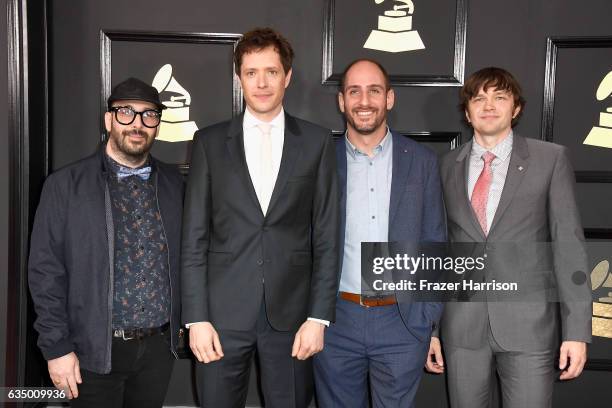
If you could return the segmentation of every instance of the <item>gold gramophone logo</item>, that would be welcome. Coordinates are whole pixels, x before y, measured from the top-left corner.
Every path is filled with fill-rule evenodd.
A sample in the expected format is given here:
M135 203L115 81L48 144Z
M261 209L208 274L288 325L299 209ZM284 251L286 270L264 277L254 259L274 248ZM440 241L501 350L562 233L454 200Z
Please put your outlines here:
M609 269L610 264L606 259L597 264L591 273L592 289L596 297L602 295L593 302L592 333L594 336L612 338L612 275Z
M612 107L608 107L606 112L600 112L599 126L594 126L589 133L583 143L589 145L607 148L612 148ZM612 95L612 70L602 80L596 92L596 97L598 101L602 101Z
M412 0L393 0L400 4L395 4L392 10L385 11L383 15L378 16L378 29L372 30L363 47L364 48L394 53L425 49L425 46L420 36L416 30L412 30L412 20L414 12L414 4ZM385 0L375 0L375 4L381 4Z
M172 75L172 64L165 64L158 71L153 80L152 86L156 88L160 94L163 104L168 107L163 112L159 133L156 140L171 142L191 141L194 133L198 128L195 122L190 120L190 116L189 112L191 103L191 97L188 91L182 87ZM163 100L167 94L169 99Z

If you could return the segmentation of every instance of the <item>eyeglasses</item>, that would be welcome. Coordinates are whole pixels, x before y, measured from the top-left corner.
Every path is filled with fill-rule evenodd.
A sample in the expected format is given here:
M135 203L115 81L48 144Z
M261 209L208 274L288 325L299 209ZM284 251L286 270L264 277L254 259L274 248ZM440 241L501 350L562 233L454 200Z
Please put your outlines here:
M161 118L161 112L157 110L149 109L139 112L136 111L130 107L122 106L118 107L113 107L108 110L115 113L115 118L120 124L125 125L129 125L133 123L137 115L141 115L141 121L144 126L150 128L154 128L158 126L160 122Z

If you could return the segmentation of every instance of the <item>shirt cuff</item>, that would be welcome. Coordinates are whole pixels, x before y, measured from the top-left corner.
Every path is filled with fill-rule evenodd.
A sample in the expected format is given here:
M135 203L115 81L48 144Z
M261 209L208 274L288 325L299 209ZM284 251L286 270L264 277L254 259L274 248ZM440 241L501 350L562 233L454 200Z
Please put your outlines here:
M307 320L312 321L325 325L327 327L329 327L330 323L330 321L309 317L308 316Z
M315 318L308 317L307 320L312 321L323 324L324 325L327 327L329 327L330 323L329 321ZM185 326L188 330L190 326L196 323L201 323L199 322L192 322L190 323L186 323Z
M196 322L186 323L185 326L188 330L190 326L197 323L203 323L203 321L201 322Z

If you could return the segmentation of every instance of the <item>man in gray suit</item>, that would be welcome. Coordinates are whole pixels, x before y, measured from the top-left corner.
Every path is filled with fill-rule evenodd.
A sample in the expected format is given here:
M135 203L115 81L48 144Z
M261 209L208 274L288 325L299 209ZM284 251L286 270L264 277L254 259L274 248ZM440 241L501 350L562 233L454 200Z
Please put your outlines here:
M481 300L452 303L445 308L440 331L432 338L426 368L437 373L447 370L449 395L452 407L476 408L488 406L495 377L493 369L499 374L503 407L551 407L555 367L558 362L561 381L580 376L586 360L586 344L591 341L591 320L592 308L584 238L574 194L574 175L565 147L519 136L512 129L524 106L519 84L508 71L491 67L475 72L461 89L461 99L467 120L475 130L473 140L444 156L441 167L444 197L447 208L449 241L454 242L472 242L488 260L483 281L518 282L522 297L489 292L479 294ZM442 358L440 336L444 345L445 362Z

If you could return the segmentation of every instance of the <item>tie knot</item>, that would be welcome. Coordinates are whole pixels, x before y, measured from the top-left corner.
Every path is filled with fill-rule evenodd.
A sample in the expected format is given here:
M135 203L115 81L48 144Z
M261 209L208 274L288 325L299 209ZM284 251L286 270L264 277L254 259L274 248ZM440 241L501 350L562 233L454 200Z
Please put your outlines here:
M255 126L262 132L263 135L269 135L271 131L272 125L268 123L260 123Z
M482 156L483 162L484 160L485 165L490 165L492 162L496 157L496 155L489 151L486 151Z

